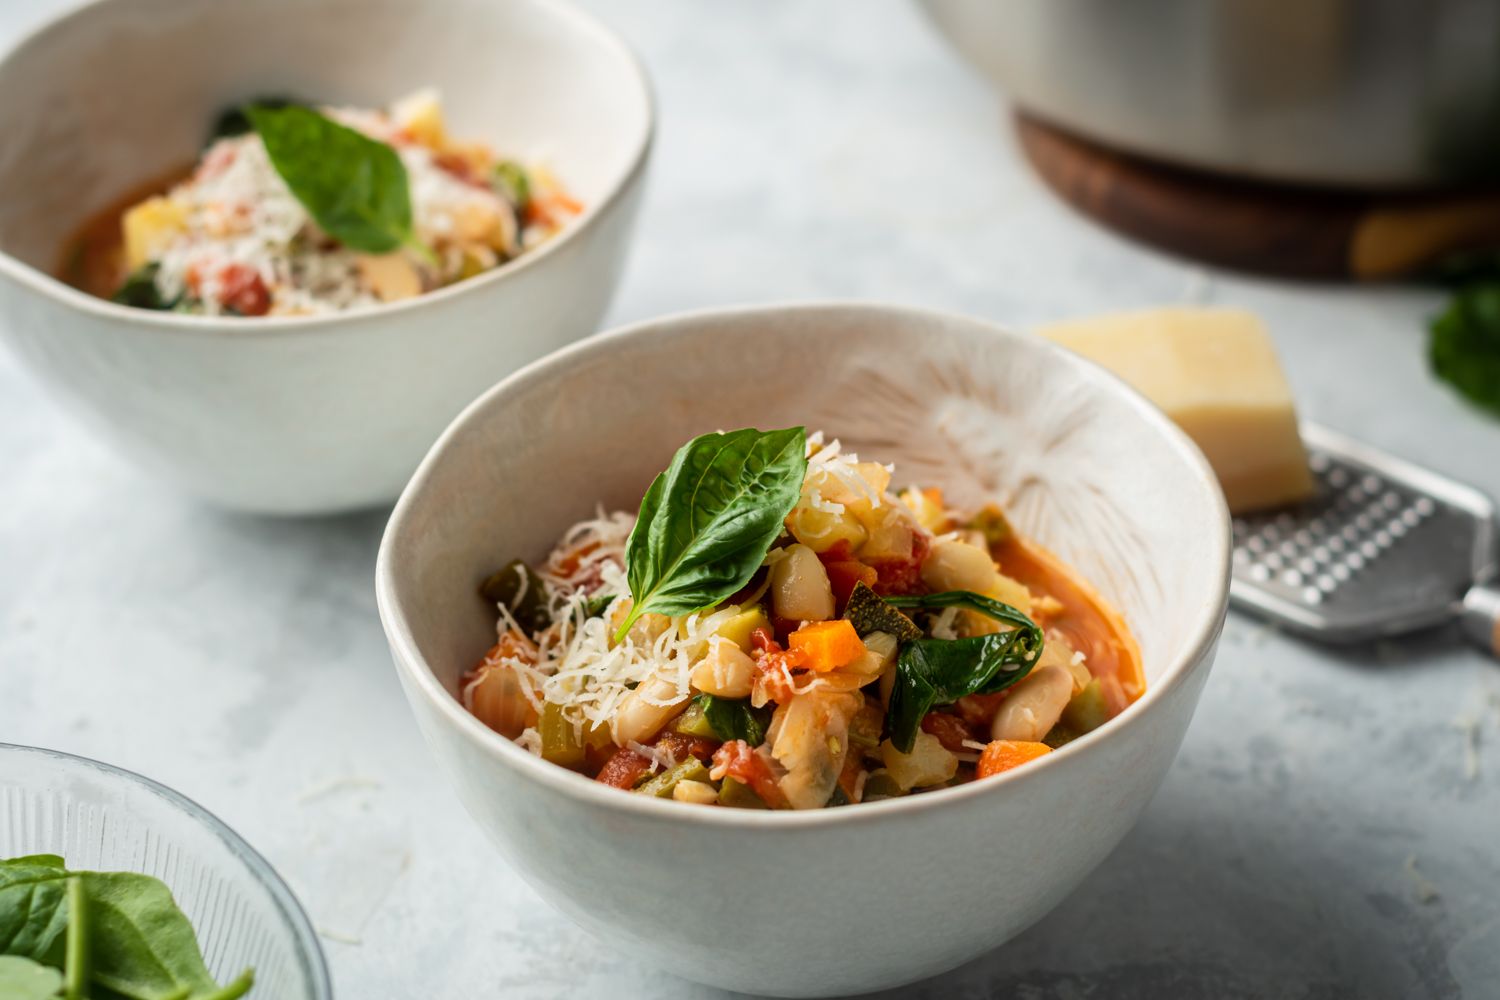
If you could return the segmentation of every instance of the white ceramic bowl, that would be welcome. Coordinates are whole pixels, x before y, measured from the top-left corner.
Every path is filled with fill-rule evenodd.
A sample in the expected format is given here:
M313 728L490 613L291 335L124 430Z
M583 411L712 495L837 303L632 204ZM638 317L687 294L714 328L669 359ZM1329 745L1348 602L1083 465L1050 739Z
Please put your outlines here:
M0 61L0 330L15 352L66 403L137 463L223 505L264 512L311 513L367 506L394 498L432 441L465 402L522 364L594 330L617 282L643 182L654 122L649 84L637 60L611 32L569 6L549 0L108 0L83 7L38 30ZM73 290L51 276L80 223L134 187L192 162L216 113L233 103L266 94L290 93L333 103L379 106L426 85L441 89L451 132L547 162L587 209L553 241L500 269L422 297L364 312L321 318L209 318L127 309Z
M1109 373L1047 342L955 316L874 305L812 305L708 312L648 322L575 345L514 374L470 406L440 439L399 501L382 543L377 572L378 601L401 680L422 729L471 813L507 858L540 893L600 937L689 978L736 990L794 996L841 994L892 986L947 970L1009 939L1051 909L1109 854L1146 805L1172 761L1206 679L1226 610L1230 526L1221 494L1202 455L1164 415ZM1148 680L1147 693L1111 724L1016 772L917 797L804 813L762 813L695 807L618 792L534 757L469 716L455 699L456 681L494 641L493 615L474 594L477 581L509 558L540 559L565 527L602 505L633 510L653 477L686 439L715 428L794 426L824 429L868 459L895 462L897 481L941 485L957 506L1000 500L1021 528L1071 562L1124 612L1141 644Z
M232 830L190 799L149 779L111 765L55 751L0 743L0 854L0 859L42 853L61 855L73 870L137 871L163 880L193 925L207 965L220 982L227 982L249 966L256 972L250 1000L331 1000L333 993L317 935L294 896L270 865Z

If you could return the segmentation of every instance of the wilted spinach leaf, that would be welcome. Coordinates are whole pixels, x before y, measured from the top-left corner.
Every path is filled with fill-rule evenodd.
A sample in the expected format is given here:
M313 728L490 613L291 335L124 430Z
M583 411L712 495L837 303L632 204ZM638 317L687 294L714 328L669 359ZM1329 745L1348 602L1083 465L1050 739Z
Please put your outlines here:
M159 269L159 264L151 261L131 273L111 297L111 301L133 307L163 311L175 308L180 301L180 295L178 299L167 300L162 297L156 284L156 279Z
M760 709L753 708L747 699L734 699L703 695L699 699L706 720L717 738L723 741L742 740L753 748L764 742L766 729L769 724L771 713L765 706Z
M887 710L886 724L892 744L902 752L910 752L922 719L934 706L950 704L967 695L994 693L1014 684L1028 674L1042 652L1044 639L1041 629L1018 609L969 591L949 591L936 594L887 598L888 603L903 609L938 610L955 606L977 612L1014 628L1004 632L955 640L917 639L903 645L898 654L895 680Z

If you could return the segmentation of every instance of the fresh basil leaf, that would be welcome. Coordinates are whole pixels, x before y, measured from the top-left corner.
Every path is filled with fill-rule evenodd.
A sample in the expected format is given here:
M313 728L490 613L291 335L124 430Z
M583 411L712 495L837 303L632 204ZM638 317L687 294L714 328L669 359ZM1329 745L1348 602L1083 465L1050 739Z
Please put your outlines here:
M749 429L701 435L684 445L646 493L626 547L627 575L634 604L616 636L619 640L642 613L683 614L706 608L731 596L751 579L782 530L784 520L798 501L807 464L804 427L765 432Z
M133 307L162 311L173 310L181 300L181 296L172 300L167 300L162 297L156 283L159 266L157 262L150 262L133 271L111 297L112 302Z
M886 599L897 608L932 610L959 606L1015 627L1005 632L953 640L919 639L906 643L898 653L895 680L887 710L886 724L892 744L902 752L910 752L923 717L935 706L950 704L967 695L995 693L1025 678L1041 655L1044 639L1041 629L1018 609L969 591L948 591L935 594Z
M1451 385L1472 402L1500 416L1500 281L1491 280L1467 284L1452 299L1443 313L1433 320L1430 327L1429 360L1434 373Z
M702 694L699 699L705 719L716 737L722 741L743 740L753 748L764 742L766 729L769 724L771 713L767 708L756 709L752 707L747 699L730 699Z
M246 115L264 144L274 168L323 231L352 250L375 254L392 252L404 246L416 249L431 258L431 251L417 243L414 237L407 171L393 147L337 123L313 109L299 106L276 107L247 106Z
M0 955L0 998L7 1000L52 1000L60 995L63 987L63 976L59 971L22 956L12 955Z
M504 605L520 627L530 635L541 631L553 622L545 585L540 577L524 562L517 558L484 580L479 589L482 597L493 604Z

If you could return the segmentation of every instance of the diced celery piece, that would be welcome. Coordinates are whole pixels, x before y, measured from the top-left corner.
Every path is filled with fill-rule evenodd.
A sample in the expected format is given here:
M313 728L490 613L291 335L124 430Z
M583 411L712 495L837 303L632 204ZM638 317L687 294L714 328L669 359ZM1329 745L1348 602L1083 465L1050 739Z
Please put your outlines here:
M675 722L672 728L677 732L687 735L713 739L717 738L713 729L706 716L702 698L694 700Z
M670 797L674 788L679 782L689 780L708 781L708 769L695 756L688 759L663 772L652 777L634 790L639 793L665 798Z
M1061 716L1061 724L1080 735L1093 731L1109 720L1108 707L1099 681L1096 677L1070 699Z
M766 803L747 785L733 778L727 777L723 780L719 795L719 805L734 808L759 809L768 809Z
M561 706L552 702L545 702L537 726L542 742L542 756L545 760L570 768L582 765L584 758L584 746L572 722L564 717Z

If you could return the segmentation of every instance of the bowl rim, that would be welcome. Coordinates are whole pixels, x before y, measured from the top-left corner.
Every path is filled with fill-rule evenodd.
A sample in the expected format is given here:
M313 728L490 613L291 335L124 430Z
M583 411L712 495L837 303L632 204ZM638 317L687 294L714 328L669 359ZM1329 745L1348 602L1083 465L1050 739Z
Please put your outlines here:
M527 0L533 7L545 10L574 32L594 39L619 55L637 84L644 114L643 128L632 140L633 147L625 167L609 181L600 197L586 205L583 212L542 244L491 270L408 299L367 308L307 316L222 317L150 310L122 305L77 289L44 270L25 263L0 247L0 275L43 297L97 318L190 335L273 337L364 322L401 314L471 294L532 269L574 242L591 229L624 198L644 172L655 141L658 112L654 88L642 59L625 38L597 17L563 0ZM119 6L123 0L83 0L67 7L26 31L0 53L0 71L21 54L50 35L105 8Z
M38 746L0 742L0 754L19 754L48 758L102 773L113 778L121 778L142 788L193 819L219 839L269 893L273 903L299 945L299 958L319 1000L332 1000L333 995L329 969L317 934L309 918L292 891L272 865L242 837L218 817L189 797L155 780L125 768L78 754Z
M1231 536L1229 512L1217 479L1202 452L1170 418L1125 381L1103 367L1044 338L1014 332L990 321L949 311L872 301L821 300L708 308L682 312L623 325L575 343L531 363L504 378L464 408L432 446L398 500L387 523L377 555L376 580L377 609L409 700L419 696L435 708L438 715L492 761L581 804L629 814L638 819L734 828L791 829L893 818L1001 792L1010 782L1040 780L1043 774L1085 754L1099 753L1126 728L1148 724L1168 694L1208 665L1225 621L1229 599ZM578 360L616 342L674 336L686 328L717 320L758 318L771 323L791 315L852 314L890 319L893 315L914 322L955 323L1000 337L1030 340L1063 362L1080 364L1095 382L1118 394L1165 437L1206 489L1222 527L1214 541L1212 572L1217 590L1188 629L1189 638L1163 669L1158 680L1110 724L1073 741L1022 768L948 788L844 808L800 810L693 809L653 797L623 795L580 774L541 759L484 725L452 696L418 650L396 592L395 546L411 509L453 439L466 431L498 397L528 383L550 380Z

